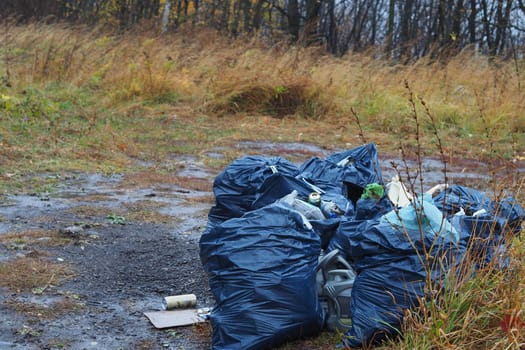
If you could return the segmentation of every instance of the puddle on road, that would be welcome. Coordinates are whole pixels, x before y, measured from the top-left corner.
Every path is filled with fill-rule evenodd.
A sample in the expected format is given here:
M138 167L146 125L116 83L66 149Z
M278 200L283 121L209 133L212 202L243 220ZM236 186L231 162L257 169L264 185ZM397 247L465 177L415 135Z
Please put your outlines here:
M260 141L245 141L237 143L237 149L242 150L244 154L258 154L268 156L281 156L284 158L294 156L305 160L311 157L316 156L324 158L333 153L343 151L343 149L339 150L328 150L315 145L304 143L276 143ZM490 164L474 160L463 160L459 159L455 161L447 164L447 171L446 175L449 183L461 184L467 186L476 187L482 190L488 187L488 184L492 178ZM389 182L393 176L398 174L392 166L392 162L396 163L400 172L402 178L406 179L406 171L405 167L408 167L409 172L412 177L417 173L418 165L416 160L407 160L405 165L400 159L389 157L383 157L379 151L378 157L380 164L382 176L384 182ZM428 157L423 157L421 166L423 181L425 189L433 187L434 185L444 183L445 179L443 171L443 164L441 160ZM516 173L525 173L525 163L523 162L511 170ZM501 176L508 175L509 169L498 169L501 171L495 176Z
M107 210L108 214L113 210L117 211L136 203L139 207L143 206L144 201L159 202L158 208L153 203L152 208L143 208L147 210L152 210L161 214L181 218L182 228L184 232L203 225L193 218L197 216L203 221L202 211L210 208L211 204L194 202L187 204L186 199L197 198L211 194L207 192L182 189L174 185L163 185L162 191L157 191L155 187L139 188L123 188L119 186L124 176L105 176L101 174L81 174L61 181L53 193L36 196L28 195L13 195L2 198L0 205L0 234L15 231L21 227L25 229L38 228L39 223L35 218L54 217L61 212L79 207L91 207L100 208L101 212ZM202 175L208 171L204 168L199 170Z
M29 195L8 196L0 198L0 234L15 229L22 223L29 224L32 219L49 215L81 205L102 206L110 210L120 208L124 205L146 200L159 202L165 204L156 210L161 214L184 219L177 226L177 232L182 233L198 230L206 221L205 213L213 204L192 199L211 197L211 192L193 190L180 187L174 184L150 184L143 188L122 188L125 177L119 174L107 176L100 174L87 174L81 173L60 177L56 191L49 195L45 194L37 196ZM243 141L234 146L245 155L256 154L268 156L296 157L305 160L315 156L323 158L336 151L327 150L314 145L303 143L279 143ZM487 188L491 178L489 165L475 160L463 160L447 165L447 176L450 183L456 183L479 188ZM210 187L216 174L199 162L196 157L189 156L168 160L177 164L176 175L210 182ZM444 182L443 166L441 161L431 158L423 158L421 166L425 189ZM398 159L390 157L382 158L379 153L380 164L383 180L387 183L397 172L392 166L392 162L396 163L401 174L406 179L405 165L409 168L411 176L415 176L418 165L416 161L409 160L405 164ZM525 165L521 164L512 171L525 174ZM221 149L215 151L220 155Z
M14 196L6 196L7 204L0 206L0 234L9 232L14 228L27 223L33 219L39 217L44 213L50 213L65 209L69 207L68 201L58 198L51 198L47 196L19 195Z
M295 156L302 156L308 158L308 157L317 156L323 157L331 153L331 152L318 146L305 143L278 143L255 141L242 141L237 144L236 148L250 154L262 152L269 155L278 155L284 158Z
M473 168L468 168L447 164L446 176L449 184L461 184L473 187L473 182L468 183L464 180L472 180L479 185L488 184L491 178L488 174L482 172L487 164L479 163ZM397 171L399 171L402 178L407 180L407 172L406 168L408 167L408 171L411 177L414 177L417 173L418 166L417 161L412 160L404 162L394 159L381 159L380 162L383 180L388 183L392 177L398 174ZM421 167L423 182L425 190L438 184L445 183L445 176L443 163L435 159L426 158L422 160ZM397 170L392 166L392 161L396 164ZM419 179L416 181L419 183Z

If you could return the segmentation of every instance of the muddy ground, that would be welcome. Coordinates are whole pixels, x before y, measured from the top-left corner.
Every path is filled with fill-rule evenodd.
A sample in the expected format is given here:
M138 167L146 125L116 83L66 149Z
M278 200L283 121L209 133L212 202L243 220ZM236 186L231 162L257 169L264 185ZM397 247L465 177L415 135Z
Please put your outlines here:
M156 330L142 313L162 309L163 296L191 293L196 294L199 307L213 306L214 301L199 259L199 238L206 224L207 213L212 204L211 184L218 171L208 169L193 157L174 157L164 164L142 163L143 170L129 176L78 173L56 174L38 174L39 178L52 178L53 188L50 192L0 196L0 237L13 237L0 242L0 262L36 262L37 266L18 272L17 279L28 280L40 264L49 264L58 271L34 286L0 288L0 349L210 349L211 332L208 324L163 330ZM240 143L235 151L247 154L279 155L296 159L328 155L328 151L313 146L300 144ZM488 186L490 170L484 162L463 161L450 166L448 176L452 182L468 185ZM443 182L442 163L428 158L423 165L424 177L428 186ZM383 176L387 181L394 173L390 163L395 157L381 158ZM307 349L311 343L297 342L287 348ZM221 158L226 150L217 150L207 155L213 158ZM158 169L170 170L162 174Z

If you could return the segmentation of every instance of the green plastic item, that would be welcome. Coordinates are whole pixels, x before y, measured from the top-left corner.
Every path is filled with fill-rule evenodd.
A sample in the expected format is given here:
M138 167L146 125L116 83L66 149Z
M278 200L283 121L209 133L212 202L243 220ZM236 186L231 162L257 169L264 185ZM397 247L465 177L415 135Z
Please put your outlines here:
M372 183L367 185L366 186L363 193L361 197L361 199L381 199L384 195L384 189L382 185L376 183Z

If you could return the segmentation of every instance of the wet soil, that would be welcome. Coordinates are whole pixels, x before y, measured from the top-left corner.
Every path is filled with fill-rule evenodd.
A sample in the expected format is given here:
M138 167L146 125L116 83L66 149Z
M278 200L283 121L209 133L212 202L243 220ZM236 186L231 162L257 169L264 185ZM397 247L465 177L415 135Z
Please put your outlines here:
M58 186L50 193L17 195L0 197L0 236L20 232L38 230L61 236L64 243L45 245L45 236L37 247L29 242L17 244L0 244L0 262L37 253L58 264L65 264L74 270L74 275L59 284L51 278L47 284L28 290L0 289L0 349L210 349L211 331L208 324L163 330L156 330L142 313L161 309L164 296L191 293L197 294L197 307L213 306L214 300L209 290L207 278L200 263L198 241L207 221L207 212L212 205L211 184L218 171L209 169L192 157L175 157L169 161L179 164L169 176L150 177L162 164L142 164L146 169L133 178L120 175L105 176L100 174L41 174L37 176L58 176ZM278 155L299 161L315 156L323 157L332 152L311 145L259 143L238 143L236 151L246 154ZM489 187L490 170L486 163L464 160L449 165L448 176L450 181L470 186ZM442 162L427 158L422 165L423 176L428 187L443 182ZM382 176L387 181L396 173L391 164L395 157L382 157ZM229 150L217 149L210 152L209 157L219 159ZM299 342L294 348L300 349L315 348ZM49 314L45 311L61 307L62 311ZM417 162L408 162L409 168L418 168ZM502 170L523 173L524 168ZM209 183L208 188L197 183Z
M0 349L197 349L210 348L210 331L208 326L156 330L142 313L161 309L164 296L192 293L198 295L198 307L214 305L199 258L198 240L205 223L211 202L200 202L198 198L210 198L210 194L163 183L142 185L135 182L130 186L123 175L103 176L99 174L62 174L57 189L48 194L8 196L1 199L0 210L0 234L38 230L60 235L66 244L38 245L39 252L55 263L66 264L74 269L74 276L59 284L50 281L42 294L39 290L20 291L3 289L0 294ZM31 244L14 246L0 243L0 261L20 257L34 255L36 250ZM186 168L199 167L195 174L211 182L214 174L208 172L201 164L186 161ZM50 319L44 310L61 307L64 300L72 301L74 306ZM128 219L138 212L143 211L136 221Z

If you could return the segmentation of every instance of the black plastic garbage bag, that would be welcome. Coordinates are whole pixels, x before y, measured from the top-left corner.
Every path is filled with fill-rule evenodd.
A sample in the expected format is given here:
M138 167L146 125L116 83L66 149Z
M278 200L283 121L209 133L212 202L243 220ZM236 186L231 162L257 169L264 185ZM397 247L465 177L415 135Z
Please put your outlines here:
M377 151L374 144L368 144L353 149L333 154L324 160L316 157L304 163L300 168L300 175L310 181L315 185L326 191L331 191L343 194L355 203L361 196L365 186L371 183L383 184L379 163L377 157Z
M208 229L221 222L228 219L242 216L246 212L252 210L252 204L256 197L257 190L264 180L273 174L278 173L294 176L298 175L298 168L293 164L284 158L278 157L248 156L238 159L233 162L214 179L213 190L215 197L215 205L210 209L209 216Z
M316 268L320 251L320 238L300 213L285 204L272 204L263 208L247 213L242 217L228 220L214 227L208 232L202 235L200 242L200 256L205 269L209 273L210 288L217 302L210 317L213 330L213 349L268 349L286 341L316 334L322 330L324 319L324 312L319 303L316 282Z

